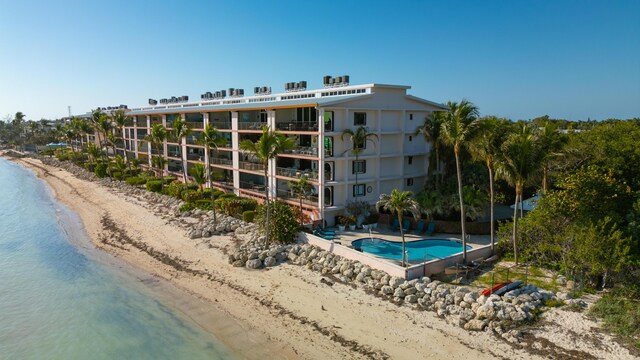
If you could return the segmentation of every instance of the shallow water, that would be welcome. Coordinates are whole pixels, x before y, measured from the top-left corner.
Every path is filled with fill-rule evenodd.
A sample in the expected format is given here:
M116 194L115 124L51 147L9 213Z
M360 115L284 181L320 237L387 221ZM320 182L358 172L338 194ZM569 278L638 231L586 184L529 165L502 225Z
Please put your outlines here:
M105 260L106 255L94 249L80 230L77 217L55 201L47 187L29 171L0 157L0 358L5 359L230 359L235 357L223 344L153 292L152 288L130 273Z

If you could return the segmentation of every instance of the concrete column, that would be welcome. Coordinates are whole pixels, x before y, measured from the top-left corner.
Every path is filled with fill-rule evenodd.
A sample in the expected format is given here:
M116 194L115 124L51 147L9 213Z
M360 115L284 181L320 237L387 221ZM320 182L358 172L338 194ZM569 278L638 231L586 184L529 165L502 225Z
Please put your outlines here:
M268 178L264 180L268 185L268 189L270 198L275 198L277 195L277 180L275 176L276 172L277 159L272 159L269 161L268 174ZM276 130L276 110L267 110L267 123L271 132Z
M239 146L238 121L238 112L231 112L232 143L232 147L235 151L232 152L233 176L233 183L234 191L238 196L239 194L240 185L239 164L240 161Z
M324 209L325 211L324 199L325 183L324 166L325 162L324 145L324 118L325 110L321 108L317 110L318 116L318 127L319 131L318 140L318 149L319 159L318 166L319 170L318 179L319 184L318 189L318 201L317 205L318 207L321 220L325 220L325 216Z
M204 152L204 157L205 157L204 161L205 169L206 169L210 172L211 170L210 165L210 161L209 157L210 157L209 151L207 147L205 147ZM203 113L203 117L204 129L206 129L206 128L209 123L209 114L207 113Z
M167 142L166 140L163 144L162 148L163 154L165 157L165 159L168 155L168 147ZM166 129L167 125L167 116L163 114L162 116L161 114L162 124ZM166 173L168 170L168 160L166 165L165 163L165 165L163 171L163 173ZM149 119L148 121L150 124L150 117L147 118ZM151 150L149 147L149 151Z
M377 127L375 131L379 138L378 142L376 145L376 157L375 161L377 162L376 191L376 198L379 198L380 193L381 185L380 177L382 176L382 172L380 156L381 154L381 144L382 136L381 132L382 124L382 110L378 110L377 115L378 118Z
M186 141L186 137L182 139L181 140L180 144L181 150L182 170L184 174L188 176L187 153ZM182 113L179 115L182 121L186 121L186 114Z

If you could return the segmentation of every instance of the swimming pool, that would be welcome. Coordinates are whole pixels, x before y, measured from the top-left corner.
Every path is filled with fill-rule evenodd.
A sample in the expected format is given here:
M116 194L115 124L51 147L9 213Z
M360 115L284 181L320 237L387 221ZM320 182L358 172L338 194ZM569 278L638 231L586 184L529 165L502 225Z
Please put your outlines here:
M405 249L408 253L408 261L422 261L443 258L462 252L463 248L461 243L452 240L436 239L424 239L405 243ZM402 242L394 242L377 238L364 238L353 241L351 244L355 249L378 256L395 260L401 260L402 246ZM468 245L467 250L472 249Z

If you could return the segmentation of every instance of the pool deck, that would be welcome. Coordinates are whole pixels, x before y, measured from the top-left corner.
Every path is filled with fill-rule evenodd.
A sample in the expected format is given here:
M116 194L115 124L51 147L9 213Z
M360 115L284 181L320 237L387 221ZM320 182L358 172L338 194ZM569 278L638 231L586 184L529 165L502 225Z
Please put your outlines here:
M402 242L400 231L391 230L388 226L380 226L379 224L377 229L371 229L371 234L369 230L361 229L357 229L352 231L347 228L346 230L341 232L336 227L335 230L336 236L335 241L340 243L346 246L350 246L353 241L360 239L373 237L395 242ZM422 234L417 234L414 232L410 231L405 234L405 241L408 242L426 239L444 239L461 241L461 234L455 234L435 233L429 236ZM471 249L490 244L490 235L471 235L467 244Z

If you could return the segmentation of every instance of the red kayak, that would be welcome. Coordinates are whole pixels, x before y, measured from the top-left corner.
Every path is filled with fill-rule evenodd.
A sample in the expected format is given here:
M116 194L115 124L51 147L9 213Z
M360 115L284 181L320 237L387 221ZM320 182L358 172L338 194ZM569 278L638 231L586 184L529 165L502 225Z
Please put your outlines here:
M497 290L503 287L512 283L511 281L507 281L507 282L500 283L488 288L483 291L482 290L482 295L485 296L487 296L493 293Z

